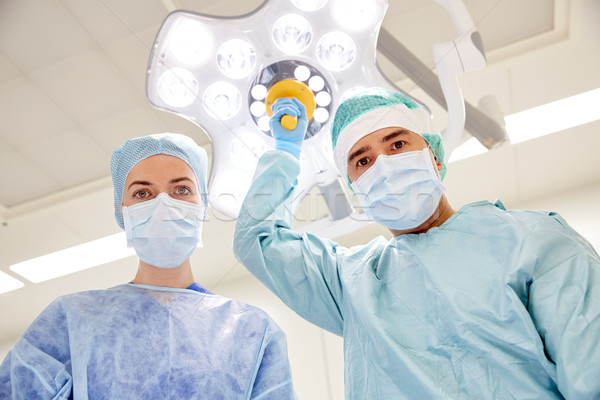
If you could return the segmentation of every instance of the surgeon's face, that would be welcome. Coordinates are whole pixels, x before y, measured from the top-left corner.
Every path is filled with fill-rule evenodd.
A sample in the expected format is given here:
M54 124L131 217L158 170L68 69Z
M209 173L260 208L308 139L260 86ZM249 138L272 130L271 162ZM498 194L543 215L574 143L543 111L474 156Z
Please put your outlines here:
M376 131L364 137L355 144L349 152L348 161L348 175L351 183L357 179L374 164L379 155L391 155L395 154L422 150L428 146L427 141L421 136L409 130L398 127L388 127ZM442 165L435 157L432 151L430 151L434 168L438 171L442 169Z
M147 158L141 161L132 168L126 180L122 206L129 206L141 202L153 199L161 193L166 193L170 196L175 199L187 201L192 203L201 204L201 194L199 193L197 181L194 173L190 166L184 161L176 157L159 154Z

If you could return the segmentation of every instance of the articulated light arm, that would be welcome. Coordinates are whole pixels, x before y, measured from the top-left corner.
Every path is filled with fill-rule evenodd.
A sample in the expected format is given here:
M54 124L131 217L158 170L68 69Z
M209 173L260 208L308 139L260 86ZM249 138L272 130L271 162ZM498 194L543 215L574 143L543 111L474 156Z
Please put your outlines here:
M447 105L448 115L448 125L443 136L446 159L448 160L452 152L459 144L465 124L465 104L463 95L458 83L458 77L464 73L485 68L486 62L482 41L464 4L461 0L435 0L448 11L459 34L457 38L451 41L434 45L433 52L439 78Z

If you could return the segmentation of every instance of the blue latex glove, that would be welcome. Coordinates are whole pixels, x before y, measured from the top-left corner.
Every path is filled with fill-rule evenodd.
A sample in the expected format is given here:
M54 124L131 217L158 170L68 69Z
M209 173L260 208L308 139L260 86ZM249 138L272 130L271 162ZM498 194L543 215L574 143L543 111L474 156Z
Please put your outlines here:
M306 132L308 124L306 109L303 103L295 98L290 98L284 97L276 100L271 107L273 114L269 122L273 137L275 141L274 149L286 151L299 159L302 145ZM297 118L297 125L293 130L289 130L281 126L281 118L285 115L289 115Z

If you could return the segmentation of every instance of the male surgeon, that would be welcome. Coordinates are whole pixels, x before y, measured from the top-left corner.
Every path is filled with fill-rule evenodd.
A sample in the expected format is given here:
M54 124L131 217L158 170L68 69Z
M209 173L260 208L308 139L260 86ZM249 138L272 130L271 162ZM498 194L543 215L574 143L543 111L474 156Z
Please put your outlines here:
M237 222L234 243L235 256L257 277L297 313L318 326L344 337L345 395L351 400L382 399L600 399L600 260L593 248L556 213L530 210L509 211L499 202L478 201L454 211L448 200L441 182L445 174L444 155L440 137L427 113L404 95L374 88L347 99L337 109L331 130L335 163L370 218L388 228L393 236L389 241L379 237L362 246L345 248L330 240L292 231L291 203L300 168L298 160L307 123L304 105L295 99L278 99L270 124L276 147L262 156ZM285 114L299 117L298 126L290 132L282 128L279 120Z

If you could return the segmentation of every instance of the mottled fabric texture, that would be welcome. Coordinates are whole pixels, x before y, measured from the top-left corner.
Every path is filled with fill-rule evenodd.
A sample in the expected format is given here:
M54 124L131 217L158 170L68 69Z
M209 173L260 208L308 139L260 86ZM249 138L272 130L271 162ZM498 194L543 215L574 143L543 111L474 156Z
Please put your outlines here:
M110 289L77 293L60 297L47 307L30 326L9 353L0 367L0 399L172 399L200 399L223 400L246 399L294 399L285 335L266 313L255 307L218 296L185 289L159 288L141 285L125 284Z
M299 171L299 162L281 152L269 151L261 158L252 184L238 217L234 239L235 255L254 275L273 291L292 309L309 321L344 338L345 398L352 400L377 399L409 400L422 399L568 399L587 400L600 399L600 260L593 248L558 215L551 212L522 210L506 211L501 204L484 201L464 206L441 226L420 234L404 234L388 240L380 237L365 245L348 248L308 233L291 231L293 190Z

